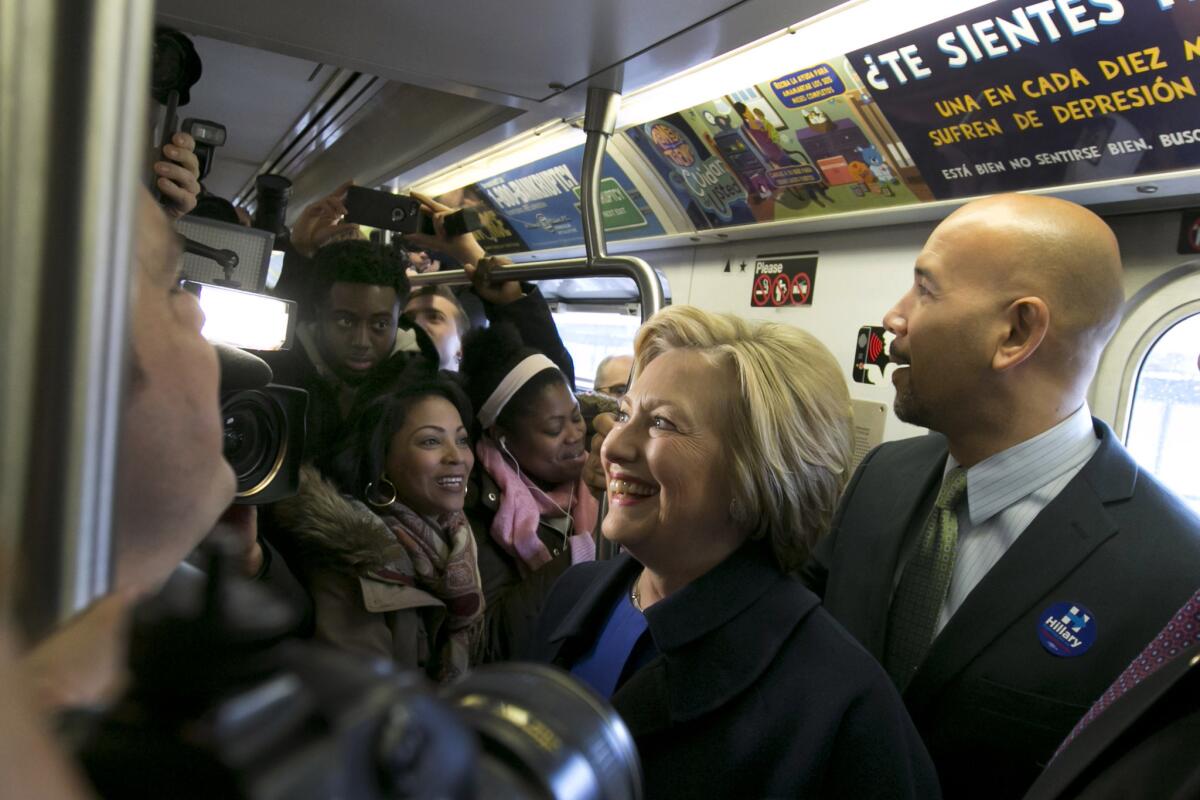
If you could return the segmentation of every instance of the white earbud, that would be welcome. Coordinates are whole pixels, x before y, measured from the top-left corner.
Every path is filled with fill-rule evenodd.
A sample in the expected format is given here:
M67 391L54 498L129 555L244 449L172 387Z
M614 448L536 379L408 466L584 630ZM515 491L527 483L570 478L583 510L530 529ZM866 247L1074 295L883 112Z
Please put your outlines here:
M499 445L504 454L510 458L519 478L521 474L521 468L519 463L516 458L507 447L506 442L506 437L502 435L499 440Z

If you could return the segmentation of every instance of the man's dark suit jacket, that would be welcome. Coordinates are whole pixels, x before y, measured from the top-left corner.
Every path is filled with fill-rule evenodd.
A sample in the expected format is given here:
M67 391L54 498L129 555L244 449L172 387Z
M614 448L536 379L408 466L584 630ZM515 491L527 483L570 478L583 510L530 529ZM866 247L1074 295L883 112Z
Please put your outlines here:
M934 759L946 797L1021 797L1081 716L1192 594L1200 571L1200 519L1138 466L1104 423L1094 420L1101 445L1082 470L1036 518L968 596L938 636L903 697ZM878 658L883 656L893 587L906 538L918 535L941 481L948 452L945 437L930 435L881 445L866 457L850 482L828 537L819 545L803 576L808 586L822 597L827 610ZM1054 656L1041 647L1037 631L1049 606L1062 602L1081 604L1092 612L1097 628L1096 641L1084 654L1068 658Z
M632 732L642 761L646 798L875 798L937 800L939 794L933 767L886 673L823 611L816 596L779 570L763 542L749 542L712 570L644 612L658 656L619 686L611 701ZM551 592L540 619L530 658L569 668L596 643L612 605L626 596L642 567L626 552L610 560L580 564L566 571Z
M1144 797L1159 800L1189 800L1200 797L1200 645L1193 645L1102 712L1047 768L1033 786L1024 800L1064 800L1068 798L1119 799Z

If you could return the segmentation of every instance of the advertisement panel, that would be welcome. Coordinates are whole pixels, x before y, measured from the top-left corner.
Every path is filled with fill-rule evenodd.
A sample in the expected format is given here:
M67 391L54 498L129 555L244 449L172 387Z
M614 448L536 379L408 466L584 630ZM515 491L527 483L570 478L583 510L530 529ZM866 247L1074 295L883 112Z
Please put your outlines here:
M484 195L511 229L534 251L583 244L583 230L579 207L579 194L583 147L578 147L563 153L545 158L478 183L475 188ZM612 159L606 156L602 168L601 193L601 211L604 227L610 240L661 235L665 232L660 222L646 204L640 192Z
M1163 0L1062 0L1056 3L995 2L849 54L850 63L864 79L873 98L898 133L938 199L1101 180L1196 166L1200 161L1200 3Z
M843 57L803 69L631 129L625 132L666 180L698 227L720 227L882 208L932 198L919 169L907 157L895 133Z
M723 161L709 151L700 137L684 120L681 114L673 114L643 125L629 128L624 133L642 152L678 200L694 226L700 230L729 225L749 224L756 221L748 205L746 192Z
M851 53L804 66L769 80L619 132L663 182L697 230L879 209L906 204L1044 187L1070 185L1200 166L1200 0L999 0ZM477 186L521 240L533 249L580 243L581 233L576 200L581 149L488 180ZM654 236L663 230L625 175L605 160L604 216L613 239Z

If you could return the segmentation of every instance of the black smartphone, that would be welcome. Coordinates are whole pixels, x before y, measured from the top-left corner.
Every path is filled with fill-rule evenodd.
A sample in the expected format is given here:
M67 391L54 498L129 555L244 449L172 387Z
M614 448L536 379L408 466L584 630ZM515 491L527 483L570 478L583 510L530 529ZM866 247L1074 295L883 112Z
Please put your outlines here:
M423 232L422 220L423 216L429 221L428 229L432 230L432 220L428 220L419 201L409 196L355 186L351 186L347 191L345 202L347 212L344 221L381 229L386 229L405 234Z
M433 219L415 198L356 186L351 186L347 191L345 202L347 211L344 221L405 234L420 233L430 236L436 235ZM444 225L447 235L452 237L475 231L482 227L478 213L472 209L461 209L444 217Z

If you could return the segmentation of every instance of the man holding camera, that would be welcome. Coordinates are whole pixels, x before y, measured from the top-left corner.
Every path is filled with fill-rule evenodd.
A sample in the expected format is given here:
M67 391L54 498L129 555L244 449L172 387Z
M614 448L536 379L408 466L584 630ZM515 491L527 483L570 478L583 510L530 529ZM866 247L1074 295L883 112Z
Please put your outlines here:
M139 595L156 590L216 525L234 498L235 475L223 457L222 423L218 395L220 378L216 350L200 333L204 317L195 296L179 288L180 244L160 209L145 191L139 190L130 326L132 334L127 400L123 408L115 506L115 590L25 658L25 672L34 679L46 706L89 704L108 695L118 684L124 659L123 636L127 608ZM246 558L261 565L261 555L251 534Z

